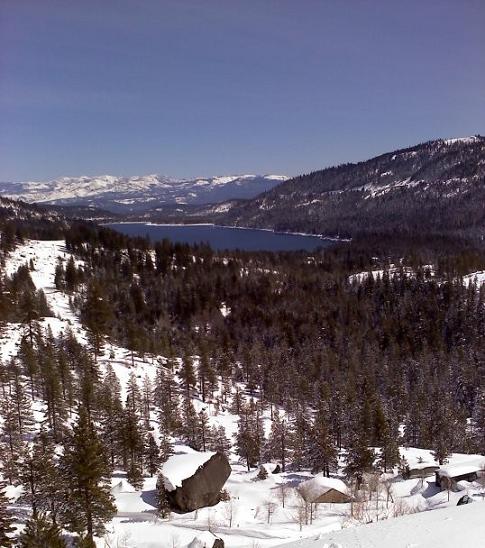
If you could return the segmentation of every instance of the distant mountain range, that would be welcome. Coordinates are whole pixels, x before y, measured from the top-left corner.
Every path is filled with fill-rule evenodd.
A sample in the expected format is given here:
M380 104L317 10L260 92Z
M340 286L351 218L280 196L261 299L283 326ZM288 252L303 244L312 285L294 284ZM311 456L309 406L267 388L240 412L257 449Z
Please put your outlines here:
M107 176L97 177L63 178L48 182L0 183L0 194L29 202L59 207L66 215L99 220L120 220L187 223L194 222L211 222L228 225L274 229L278 231L303 232L345 238L371 234L407 234L477 236L485 240L485 137L477 135L458 139L440 139L386 153L366 161L339 165L292 178L280 175L244 175L181 180L155 175L128 178Z
M0 194L9 198L22 200L31 203L94 208L120 214L140 212L168 205L200 204L215 203L232 199L245 199L252 198L289 178L282 175L241 175L188 179L176 179L158 175L119 177L105 175L97 177L64 177L47 182L17 182L0 183Z

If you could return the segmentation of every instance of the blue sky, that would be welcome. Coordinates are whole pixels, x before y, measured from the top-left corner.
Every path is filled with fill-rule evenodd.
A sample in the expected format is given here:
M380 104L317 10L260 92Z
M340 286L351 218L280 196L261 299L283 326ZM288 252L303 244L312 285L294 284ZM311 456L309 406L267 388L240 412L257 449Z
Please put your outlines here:
M0 0L0 180L43 180L63 175L104 174L126 175L156 173L182 177L250 172L296 174L338 163L357 160L433 138L485 133L485 3L481 0L319 0Z

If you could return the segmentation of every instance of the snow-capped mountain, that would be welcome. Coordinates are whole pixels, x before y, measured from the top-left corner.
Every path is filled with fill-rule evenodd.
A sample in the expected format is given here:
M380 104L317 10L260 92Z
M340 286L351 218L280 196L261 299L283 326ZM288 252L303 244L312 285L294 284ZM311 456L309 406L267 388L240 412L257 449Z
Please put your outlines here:
M0 194L11 198L23 200L30 203L96 207L119 213L150 209L167 204L197 204L214 203L237 198L251 198L272 188L289 177L279 175L240 175L187 179L176 179L160 175L121 177L104 175L95 177L64 177L47 182L32 182L0 183Z

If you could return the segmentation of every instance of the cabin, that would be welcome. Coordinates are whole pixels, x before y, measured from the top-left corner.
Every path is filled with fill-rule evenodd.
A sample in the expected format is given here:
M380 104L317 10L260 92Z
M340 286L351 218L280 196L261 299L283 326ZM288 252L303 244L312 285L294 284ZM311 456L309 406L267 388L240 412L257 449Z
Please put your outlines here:
M458 490L458 482L463 481L472 482L477 480L482 470L481 466L470 464L461 464L457 465L444 466L435 472L435 482L437 486L441 488L441 490Z
M306 502L315 504L322 503L348 503L351 499L350 492L347 486L343 481L336 478L329 478L320 474L312 478L303 482L298 485L297 490Z

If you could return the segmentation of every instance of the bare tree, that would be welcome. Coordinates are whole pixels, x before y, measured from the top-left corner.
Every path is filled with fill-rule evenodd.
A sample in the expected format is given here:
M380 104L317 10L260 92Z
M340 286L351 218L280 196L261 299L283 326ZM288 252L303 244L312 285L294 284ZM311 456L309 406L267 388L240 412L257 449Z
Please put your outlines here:
M289 488L288 484L282 482L282 483L278 484L277 489L277 494L278 498L281 503L283 508L285 508L285 504L288 497L288 494Z
M232 498L231 498L225 503L224 508L224 515L228 523L228 527L232 529L233 522L236 516L237 510L237 509Z
M270 524L272 515L273 515L277 507L277 504L273 501L268 499L265 503L266 515L267 519L267 523Z
M393 484L392 479L393 478L389 477L384 480L383 485L386 496L386 509L388 509L390 500L393 504L394 503L393 494Z

